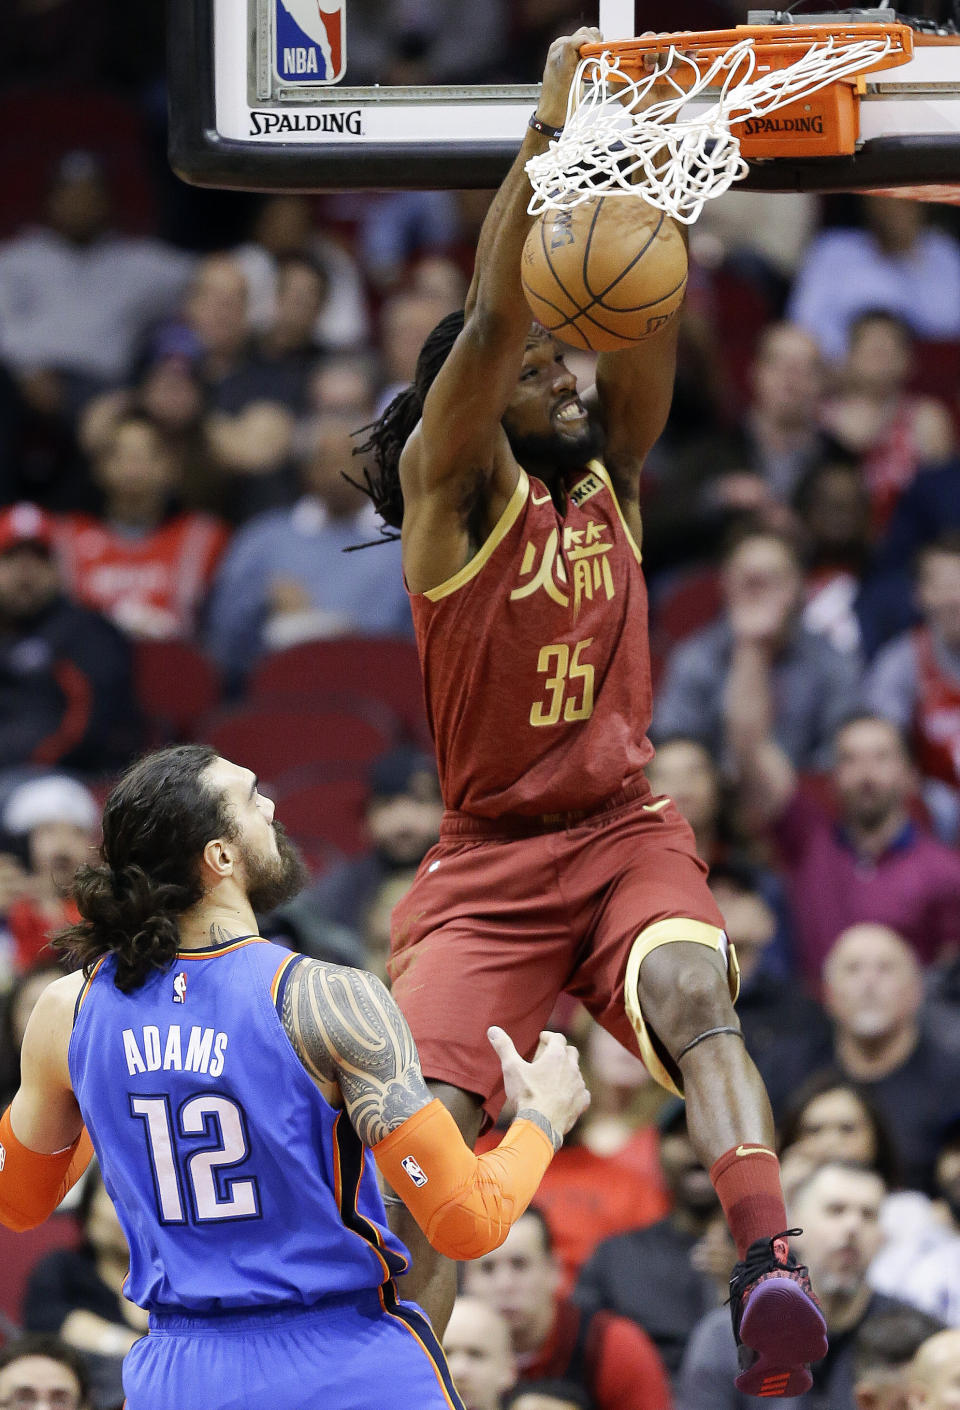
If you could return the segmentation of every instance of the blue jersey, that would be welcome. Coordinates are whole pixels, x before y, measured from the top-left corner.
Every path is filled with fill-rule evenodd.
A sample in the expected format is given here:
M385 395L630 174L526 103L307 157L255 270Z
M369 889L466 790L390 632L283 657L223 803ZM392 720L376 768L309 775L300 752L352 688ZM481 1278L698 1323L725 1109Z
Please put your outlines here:
M127 1297L152 1311L212 1314L256 1307L312 1306L325 1298L376 1289L407 1267L407 1253L389 1231L372 1161L344 1112L329 1106L301 1064L280 1021L284 986L300 957L255 936L219 947L179 953L172 966L127 995L116 989L112 956L100 961L79 997L68 1057L74 1091L130 1248Z

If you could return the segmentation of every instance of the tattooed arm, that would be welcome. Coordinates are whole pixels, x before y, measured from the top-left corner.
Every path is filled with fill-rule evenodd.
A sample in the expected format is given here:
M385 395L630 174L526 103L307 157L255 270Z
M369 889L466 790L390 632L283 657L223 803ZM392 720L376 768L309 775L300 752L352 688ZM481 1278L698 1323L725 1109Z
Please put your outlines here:
M410 1030L395 1001L381 981L368 972L307 960L296 966L285 991L283 1025L307 1072L319 1082L338 1085L350 1120L365 1145L373 1146L431 1100Z
M406 1204L434 1249L456 1259L477 1257L497 1246L527 1207L560 1142L589 1101L574 1051L559 1034L544 1034L534 1062L523 1062L506 1033L493 1027L488 1035L502 1063L506 1089L519 1112L499 1147L477 1158L467 1147L451 1115L427 1090L409 1027L386 988L372 974L306 960L294 968L285 993L283 1019L285 1029L304 1066L320 1087L336 1083L352 1123L365 1144L373 1147L380 1172Z

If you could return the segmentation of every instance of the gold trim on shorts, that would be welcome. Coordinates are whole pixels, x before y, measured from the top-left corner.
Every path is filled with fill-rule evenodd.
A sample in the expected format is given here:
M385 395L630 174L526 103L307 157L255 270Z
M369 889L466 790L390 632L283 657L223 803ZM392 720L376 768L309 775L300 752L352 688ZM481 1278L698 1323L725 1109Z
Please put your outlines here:
M634 1031L644 1064L659 1085L679 1097L683 1094L658 1052L647 1028L639 1003L639 978L641 964L648 954L665 944L684 942L700 944L719 952L725 937L724 931L714 926L693 919L671 918L654 923L636 937L628 957L624 986L625 1009ZM740 972L734 946L727 940L727 959L728 985L732 1001L736 1002L740 986Z

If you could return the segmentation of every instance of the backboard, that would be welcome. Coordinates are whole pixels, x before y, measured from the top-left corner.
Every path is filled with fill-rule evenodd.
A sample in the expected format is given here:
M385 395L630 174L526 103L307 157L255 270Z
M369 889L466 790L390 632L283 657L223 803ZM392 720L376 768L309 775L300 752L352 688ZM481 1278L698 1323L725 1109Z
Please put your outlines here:
M543 54L509 63L509 81L489 81L491 65L483 51L483 0L448 0L462 32L462 51L446 58L453 77L443 84L417 83L417 54L392 48L380 20L388 8L373 0L169 0L170 161L177 174L193 184L248 190L299 190L493 187L499 183L515 155L538 96ZM754 161L743 185L760 190L842 190L941 187L946 199L960 183L960 40L919 44L910 64L868 77L860 106L861 142L853 157ZM588 0L582 6L582 23L597 24L607 38L631 37L642 20L643 0ZM761 14L789 24L790 12L757 11Z

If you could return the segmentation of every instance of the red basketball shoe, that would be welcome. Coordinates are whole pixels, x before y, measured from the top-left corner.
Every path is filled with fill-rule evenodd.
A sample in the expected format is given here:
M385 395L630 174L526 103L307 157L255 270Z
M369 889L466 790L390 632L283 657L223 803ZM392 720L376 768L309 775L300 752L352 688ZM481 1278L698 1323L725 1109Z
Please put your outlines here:
M745 1259L735 1265L730 1281L730 1305L741 1370L734 1383L738 1389L750 1395L761 1397L794 1397L806 1392L813 1385L808 1363L819 1361L827 1352L826 1324L805 1268L789 1252L788 1238L803 1232L794 1228L769 1239L757 1239L748 1250Z

